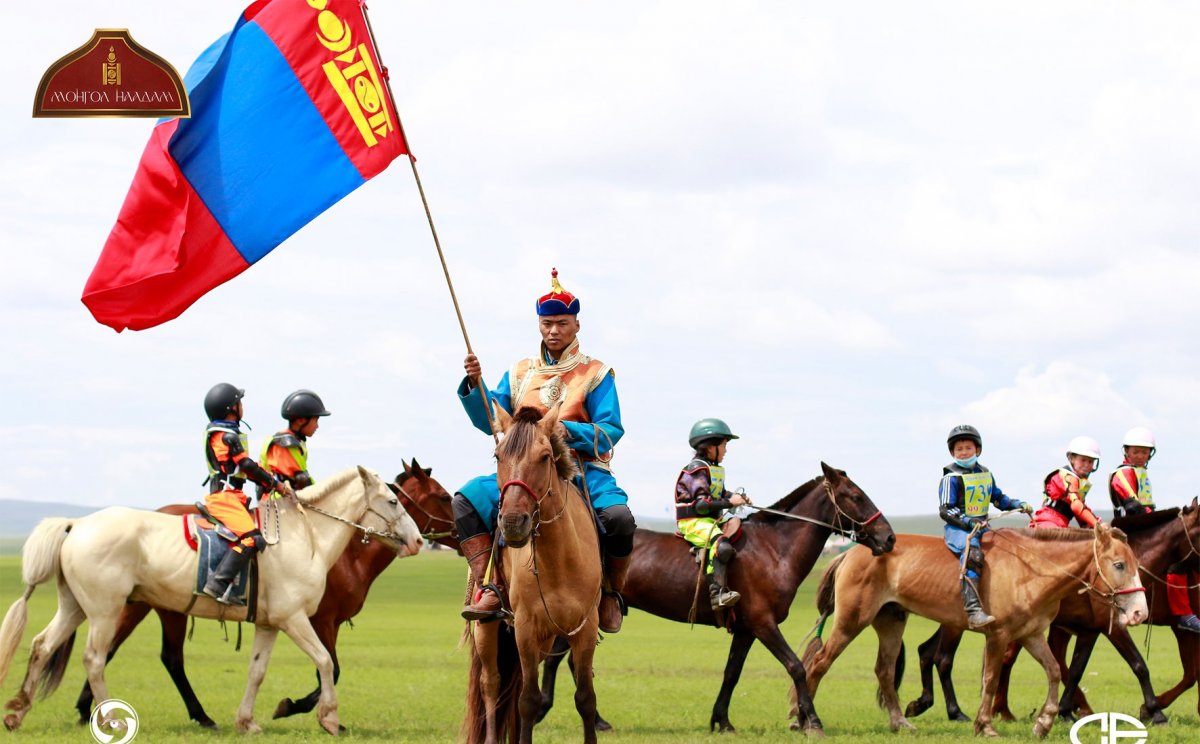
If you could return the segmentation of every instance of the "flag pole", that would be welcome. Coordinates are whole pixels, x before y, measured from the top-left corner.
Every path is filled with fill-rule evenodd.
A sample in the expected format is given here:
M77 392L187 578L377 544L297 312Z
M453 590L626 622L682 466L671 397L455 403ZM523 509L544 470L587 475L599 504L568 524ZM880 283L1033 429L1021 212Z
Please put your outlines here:
M407 154L439 259L441 265L468 354L474 355L464 319L448 269L444 254L414 157L410 150ZM360 1L361 8L373 49L381 67L381 72L396 119L398 130L406 146L409 142L395 102L395 97L390 84L390 76L382 58L369 17L366 3ZM477 388L484 405L484 411L494 440L498 445L498 438L489 400L481 372Z

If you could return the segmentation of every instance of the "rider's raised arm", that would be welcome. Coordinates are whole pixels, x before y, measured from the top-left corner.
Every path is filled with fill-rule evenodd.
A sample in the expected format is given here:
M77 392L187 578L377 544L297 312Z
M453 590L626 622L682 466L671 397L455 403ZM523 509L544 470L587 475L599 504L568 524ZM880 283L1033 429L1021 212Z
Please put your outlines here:
M469 386L469 378L464 376L458 388L458 396L463 407L475 428L487 434L491 434L492 430L488 421L488 414L485 410L483 401L477 390ZM488 393L490 399L510 414L513 414L508 371L502 377L497 388Z

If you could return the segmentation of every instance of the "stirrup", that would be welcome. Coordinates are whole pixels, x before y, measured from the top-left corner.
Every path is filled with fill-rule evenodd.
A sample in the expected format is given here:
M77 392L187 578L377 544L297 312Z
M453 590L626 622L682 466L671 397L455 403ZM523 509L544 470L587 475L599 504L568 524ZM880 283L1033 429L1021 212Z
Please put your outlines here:
M472 620L484 624L512 617L512 613L504 605L504 598L498 587L494 584L489 583L480 587L477 595L479 599L473 600L471 604L464 606L462 613L463 619ZM485 615L481 612L474 612L468 613L468 609L478 602L482 601L484 592L490 592L495 595L500 604L499 609Z
M711 603L713 610L732 606L740 600L740 593L730 589L720 588L716 594L711 596Z

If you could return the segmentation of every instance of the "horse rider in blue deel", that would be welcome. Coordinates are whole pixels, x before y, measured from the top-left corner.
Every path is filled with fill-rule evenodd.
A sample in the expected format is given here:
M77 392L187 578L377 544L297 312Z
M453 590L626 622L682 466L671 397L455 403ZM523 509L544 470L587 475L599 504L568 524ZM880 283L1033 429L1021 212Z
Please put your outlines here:
M610 465L613 449L624 433L613 370L601 361L580 353L578 338L580 301L561 286L553 269L551 292L537 299L536 308L542 341L538 356L517 362L488 394L492 402L511 414L520 407L533 407L544 413L561 400L559 431L577 459L584 481L575 480L589 498L602 530L601 541L608 588L601 597L598 622L602 631L616 633L626 609L620 595L628 569L636 525L625 492L616 484ZM487 621L501 617L505 609L497 587L487 581L500 495L495 473L471 479L453 496L453 508L461 547L479 591L461 613L465 619ZM463 364L467 374L458 387L458 396L475 427L488 434L492 432L479 388L482 370L476 357L470 353Z

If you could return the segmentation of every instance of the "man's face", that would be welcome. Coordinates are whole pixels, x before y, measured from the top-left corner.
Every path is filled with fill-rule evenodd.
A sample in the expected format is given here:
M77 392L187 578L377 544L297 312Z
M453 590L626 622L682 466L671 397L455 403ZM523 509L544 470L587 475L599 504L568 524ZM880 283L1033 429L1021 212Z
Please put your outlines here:
M557 358L560 353L575 340L580 327L578 319L573 315L566 314L562 315L543 316L539 318L539 329L544 343L548 351Z

